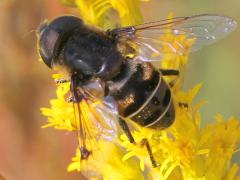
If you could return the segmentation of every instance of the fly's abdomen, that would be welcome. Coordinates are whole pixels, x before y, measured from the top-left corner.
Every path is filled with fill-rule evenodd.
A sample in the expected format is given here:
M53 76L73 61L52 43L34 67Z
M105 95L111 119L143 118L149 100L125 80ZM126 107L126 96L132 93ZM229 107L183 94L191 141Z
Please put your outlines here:
M110 94L114 97L118 104L119 113L121 116L129 118L134 121L140 125L145 127L162 129L168 127L173 123L175 116L175 111L174 106L172 100L171 93L170 89L162 77L161 73L158 72L150 63L146 63L128 60L126 63L118 77L109 84L109 88Z
M156 71L150 63L145 63L128 60L124 65L119 76L112 80L108 85L109 90L109 94L114 97L118 104L119 114L124 117L128 117L138 111L149 98L157 86L160 78L158 71Z
M154 91L152 93L147 100L139 109L139 110L129 116L128 117L137 123L142 126L151 128L156 129L163 129L168 127L174 122L175 116L175 111L174 106L172 100L171 92L168 86L161 76L160 76L158 84Z

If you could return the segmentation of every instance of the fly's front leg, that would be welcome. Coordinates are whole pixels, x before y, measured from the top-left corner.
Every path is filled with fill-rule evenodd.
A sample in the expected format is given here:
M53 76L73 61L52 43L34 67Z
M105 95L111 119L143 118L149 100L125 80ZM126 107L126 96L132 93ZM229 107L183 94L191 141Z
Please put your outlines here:
M149 141L145 138L146 139L142 139L141 144L146 147L147 151L149 155L150 159L151 162L153 167L155 168L159 166L156 162L156 161L153 155L152 150L150 146Z
M56 79L55 82L57 84L61 84L70 82L71 81L63 78L59 78L61 79Z
M81 101L85 98L84 97L83 92L78 91L78 85L79 80L77 76L73 75L72 74L71 81L70 91L72 95L71 98L71 100L73 104L74 116L76 124L76 128L78 140L78 145L81 155L81 160L85 160L88 159L88 158L92 152L93 151L88 150L86 146L86 141L87 141L86 137L86 133L84 130L83 122L82 117L82 110L80 106Z

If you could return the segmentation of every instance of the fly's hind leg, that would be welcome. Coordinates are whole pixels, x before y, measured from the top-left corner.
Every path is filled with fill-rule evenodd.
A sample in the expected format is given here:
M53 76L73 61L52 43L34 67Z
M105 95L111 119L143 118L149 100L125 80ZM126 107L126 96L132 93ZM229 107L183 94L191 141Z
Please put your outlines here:
M135 141L127 124L125 120L121 118L119 118L119 123L122 129L128 138L130 143L134 143L135 145ZM158 166L155 159L154 158L152 151L152 150L149 143L147 139L143 139L141 142L142 147L143 146L146 146L147 150L148 153L151 161L152 165L154 168Z
M155 168L159 166L156 162L155 157L154 159L153 153L148 140L145 138L146 139L142 139L141 144L145 146L146 146L147 150L148 153L152 164L153 168Z

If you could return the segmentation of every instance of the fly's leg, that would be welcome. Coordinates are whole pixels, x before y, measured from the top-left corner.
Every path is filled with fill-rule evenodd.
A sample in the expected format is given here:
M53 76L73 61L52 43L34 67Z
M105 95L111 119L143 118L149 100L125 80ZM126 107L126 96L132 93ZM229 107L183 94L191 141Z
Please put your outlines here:
M161 69L159 70L163 76L179 76L180 75L180 71L179 70L169 69ZM169 83L170 88L171 86L172 88L175 84L177 80L178 79L175 79L173 80Z
M179 76L180 74L181 73L177 70L169 69L160 69L160 73L161 72L163 76ZM179 107L184 108L188 108L188 104L183 102L180 102L178 103ZM172 80L169 84L170 87L173 87L175 85L176 81L176 79L174 80Z
M55 79L55 83L58 84L62 84L70 82L71 81L63 78L59 78L61 79ZM71 96L66 98L66 102L70 103L73 102L73 97Z
M130 143L135 143L135 141L127 124L126 121L121 118L119 118L118 122L119 120L119 124L127 137L128 137Z
M157 164L152 152L152 150L150 146L149 141L147 139L143 139L141 142L142 145L146 146L147 150L148 153L153 167L154 168L158 167L160 165Z
M179 70L169 69L161 69L159 70L163 76L179 76L180 73Z
M135 145L135 141L127 124L126 121L121 118L119 118L119 123L122 129L128 138L130 142L130 143L134 143ZM155 159L154 158L152 151L152 150L147 139L143 139L141 142L142 147L143 146L146 146L147 150L148 153L153 167L156 168L154 167L158 167L158 166Z
M56 79L55 82L57 84L61 84L70 82L71 81L63 78L59 78L61 79Z
M188 108L188 103L180 102L178 102L179 107L184 108Z
M92 152L87 149L86 146L86 135L84 131L83 123L81 118L81 114L82 112L79 104L83 99L84 98L83 94L79 94L77 90L78 77L74 75L72 75L71 79L71 83L70 90L72 94L71 98L72 104L73 102L73 107L75 119L77 133L78 141L78 145L81 155L81 160L86 160Z

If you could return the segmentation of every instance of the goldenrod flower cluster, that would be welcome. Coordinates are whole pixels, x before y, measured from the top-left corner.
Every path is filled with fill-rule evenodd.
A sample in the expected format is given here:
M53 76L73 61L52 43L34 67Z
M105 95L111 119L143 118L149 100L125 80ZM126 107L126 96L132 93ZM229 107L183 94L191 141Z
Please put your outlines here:
M224 179L230 180L240 178L237 176L239 165L231 163L232 157L239 147L240 143L240 121L232 117L225 121L221 115L216 115L215 122L204 126L201 123L201 116L198 110L204 105L205 101L193 103L195 97L201 88L201 83L186 92L181 90L185 65L188 63L188 55L183 55L175 58L174 61L166 57L161 65L163 68L176 69L180 69L182 73L181 77L176 79L176 84L172 90L176 109L176 116L175 123L168 129L161 131L146 129L132 123L135 129L132 133L137 144L131 144L125 134L120 134L116 142L101 140L95 145L96 149L90 157L86 160L81 160L81 154L78 147L76 153L67 169L69 171L80 171L87 177L94 179L151 179L155 180L162 179L213 180ZM143 21L139 8L140 0L63 0L64 3L78 7L82 18L91 24L103 27L109 27L115 25L110 16L113 12L117 13L121 25L138 24ZM75 132L77 128L74 118L74 112L72 104L65 101L66 96L69 91L70 83L58 85L56 91L57 97L50 101L51 108L41 108L42 114L48 117L48 122L44 127L53 127L60 130ZM141 143L142 139L148 139L154 156L160 167L152 168L147 150ZM186 40L184 36L179 36L177 41L191 46L194 40ZM176 40L172 34L161 38L166 38L170 41ZM189 106L178 106L179 101L187 104ZM168 82L173 81L174 77L164 79ZM62 75L54 75L55 79ZM88 127L95 128L90 125Z
M79 8L80 15L84 18L85 22L98 26L105 28L109 28L114 26L115 25L120 25L125 26L129 25L138 24L142 22L143 20L139 7L141 1L149 1L147 0L60 0L67 5L74 6ZM116 14L117 15L113 18L114 14Z

